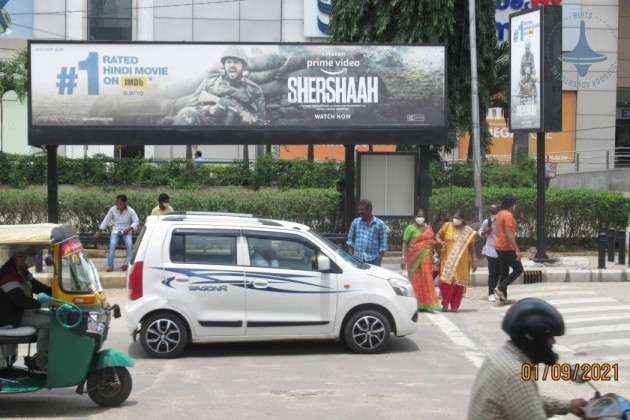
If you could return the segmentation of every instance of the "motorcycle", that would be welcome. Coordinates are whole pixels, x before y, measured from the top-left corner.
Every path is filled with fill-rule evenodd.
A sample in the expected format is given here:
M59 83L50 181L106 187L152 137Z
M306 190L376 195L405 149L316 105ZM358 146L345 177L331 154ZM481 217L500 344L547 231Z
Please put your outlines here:
M583 381L581 371L577 375L572 375L574 383L586 383L594 389L595 393L594 397L588 401L586 405L582 407L582 411L580 417L586 420L630 420L630 401L614 393L610 393L602 395L594 385L587 381Z
M108 305L96 269L85 253L77 234L69 226L53 224L34 224L30 225L0 225L0 246L8 246L30 244L47 246L46 265L53 267L51 286L53 297L40 293L37 298L40 303L49 303L51 320L49 329L48 362L46 371L39 371L27 366L17 366L18 344L28 344L27 361L30 357L30 346L37 341L37 331L31 327L0 327L0 394L31 392L46 388L75 387L78 394L87 393L96 404L106 407L120 405L126 400L132 390L132 378L127 368L134 366L133 361L123 352L113 349L100 349L107 338L111 317L120 318L119 305Z

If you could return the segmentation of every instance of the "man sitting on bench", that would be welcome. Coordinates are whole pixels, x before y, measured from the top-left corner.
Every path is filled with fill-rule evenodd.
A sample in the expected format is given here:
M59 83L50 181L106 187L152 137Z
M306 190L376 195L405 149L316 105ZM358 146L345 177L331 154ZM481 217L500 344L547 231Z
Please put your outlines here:
M37 300L33 298L33 294L44 293L51 295L52 291L50 287L45 285L34 279L28 269L35 264L36 248L31 245L13 247L12 256L0 269L0 327L7 326L19 327L30 326L38 329L37 352L32 358L25 358L25 363L30 369L42 371L46 369L50 320L50 313L39 309L43 307Z

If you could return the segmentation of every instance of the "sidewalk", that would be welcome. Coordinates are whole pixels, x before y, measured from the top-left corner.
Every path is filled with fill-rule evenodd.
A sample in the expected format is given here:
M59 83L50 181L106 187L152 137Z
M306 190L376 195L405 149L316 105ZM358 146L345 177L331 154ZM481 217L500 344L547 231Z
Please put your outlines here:
M606 269L597 269L598 258L596 253L581 254L571 253L549 253L549 258L558 258L558 262L551 264L542 264L536 263L532 260L533 256L524 251L522 262L526 273L517 279L514 284L546 282L560 283L565 282L615 282L630 281L630 267L617 264L618 258L617 254L615 262L606 262ZM109 273L105 271L107 267L106 250L97 250L87 249L86 252L93 262L98 271L101 283L104 288L126 288L126 272L121 271L121 266L125 256L124 249L116 251L115 266L115 271ZM471 286L487 286L488 273L485 256L479 260L479 269L471 275ZM398 273L403 272L400 267L400 252L390 252L385 255L382 266ZM49 267L44 267L44 273L34 273L35 277L49 283L52 271ZM403 274L406 276L406 269Z
M524 274L517 279L513 284L548 282L552 283L573 282L615 282L630 281L630 267L628 267L628 259L626 255L626 265L617 265L618 255L615 255L615 262L606 261L606 269L598 269L598 253L586 253L582 254L572 253L548 253L548 257L557 259L556 263L537 263L532 260L534 256L526 252L522 252L522 263L524 267ZM481 257L479 261L479 266L476 272L471 274L471 286L487 286L488 273L486 257ZM401 273L400 264L400 252L386 253L381 266Z

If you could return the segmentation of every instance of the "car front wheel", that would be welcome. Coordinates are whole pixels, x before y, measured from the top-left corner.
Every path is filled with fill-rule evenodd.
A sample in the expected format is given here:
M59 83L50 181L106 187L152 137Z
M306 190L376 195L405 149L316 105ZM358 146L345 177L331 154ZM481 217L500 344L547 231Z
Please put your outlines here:
M159 358L173 358L179 355L183 351L188 339L188 333L184 321L179 317L173 314L167 313L157 313L148 318L142 325L140 336L140 342L144 350L152 356Z
M379 353L385 348L390 338L391 328L388 320L381 312L374 310L362 310L353 315L348 321L344 330L344 339L349 348L356 353L368 354Z

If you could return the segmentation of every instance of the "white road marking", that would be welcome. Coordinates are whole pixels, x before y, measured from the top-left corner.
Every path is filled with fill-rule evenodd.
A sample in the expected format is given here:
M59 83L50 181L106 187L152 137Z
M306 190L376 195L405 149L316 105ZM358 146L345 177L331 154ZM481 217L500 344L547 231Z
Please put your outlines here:
M608 305L604 306L589 306L585 307L565 308L557 308L561 314L577 313L594 312L611 312L623 310L630 310L630 305L617 305L613 306Z
M464 355L472 362L475 367L479 368L486 357L484 353L478 351L478 346L450 320L446 316L439 314L434 314L426 313L425 315L429 317L433 323L439 327L454 344L464 349Z
M586 327L576 328L570 328L570 335L575 335L592 334L610 332L626 331L630 331L630 324L626 324L624 325L614 325L604 326L602 325Z
M564 317L565 324L585 323L586 322L603 321L625 319L630 318L630 313L623 313L621 314L613 314L594 316L586 316L568 317Z
M585 290L580 287L575 285L571 285L566 283L556 284L558 283L549 283L548 285L544 283L540 283L535 285L516 285L510 286L509 290L514 290L515 292L540 290L549 291L556 290L560 291L575 290Z
M611 339L607 340L599 340L587 342L570 346L573 351L578 351L586 349L593 348L600 349L604 347L612 348L619 347L630 347L630 339Z
M531 293L524 294L518 293L509 293L509 298L514 299L520 299L530 297L538 297L552 294L556 296L577 295L581 296L590 295L595 295L598 293L595 291L573 290L569 291L550 291L547 294L547 290L540 290L536 291L532 291Z
M547 302L553 305L572 304L593 303L614 302L618 302L614 298L604 297L599 298L577 298L561 299L557 299L547 300Z

